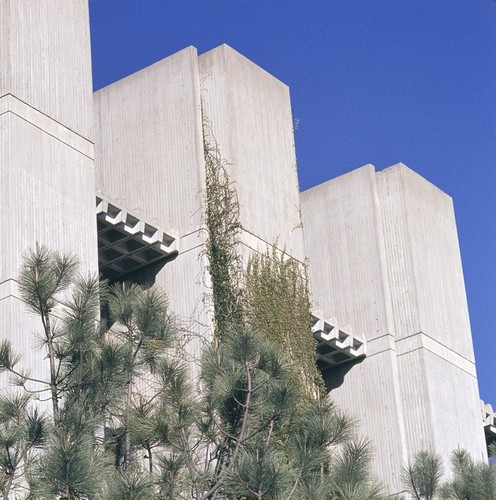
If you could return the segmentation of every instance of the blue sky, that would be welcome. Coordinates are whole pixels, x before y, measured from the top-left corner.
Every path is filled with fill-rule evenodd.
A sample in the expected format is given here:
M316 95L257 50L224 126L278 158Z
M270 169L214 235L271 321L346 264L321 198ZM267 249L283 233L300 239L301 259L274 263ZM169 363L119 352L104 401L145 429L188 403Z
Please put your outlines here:
M379 170L402 161L454 198L479 378L481 397L496 406L496 384L494 374L496 354L496 3L492 0L90 0L94 85L98 89L192 44L202 53L222 43L228 44L287 84L291 90L293 113L298 122L295 138L301 189L305 189L371 162Z

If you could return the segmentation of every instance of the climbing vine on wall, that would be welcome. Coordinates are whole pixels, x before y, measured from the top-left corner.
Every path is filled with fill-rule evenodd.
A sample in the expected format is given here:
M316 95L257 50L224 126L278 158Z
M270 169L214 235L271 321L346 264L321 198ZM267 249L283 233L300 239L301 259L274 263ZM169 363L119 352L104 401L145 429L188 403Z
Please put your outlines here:
M311 331L310 304L304 265L273 247L264 254L255 254L250 258L245 273L239 253L239 236L241 228L238 197L229 177L218 145L210 131L209 122L203 117L203 143L206 174L205 216L207 234L206 251L212 285L212 296L214 312L214 338L221 342L231 332L248 325L279 346L300 369L298 376L306 388L313 391L322 381L315 362L315 343Z
M315 341L311 332L311 321L310 302L304 265L272 246L272 250L267 250L265 254L255 254L250 258L245 275L245 314L250 325L256 330L281 347L300 370L299 375L305 387L313 391L322 381L315 362Z
M239 217L239 205L237 196L228 176L225 162L222 158L218 145L210 132L207 120L203 117L203 145L206 173L205 215L207 232L206 252L209 263L209 270L212 283L212 289L214 313L214 335L217 340L221 340L233 329L239 326L243 323L241 282L242 270L241 260L237 251L239 232L241 228Z

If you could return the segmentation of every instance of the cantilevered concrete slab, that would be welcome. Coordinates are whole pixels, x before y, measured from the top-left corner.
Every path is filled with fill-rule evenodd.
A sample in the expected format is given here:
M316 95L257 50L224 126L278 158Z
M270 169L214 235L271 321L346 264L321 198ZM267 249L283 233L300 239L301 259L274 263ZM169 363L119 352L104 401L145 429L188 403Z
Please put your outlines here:
M363 336L354 334L350 325L344 327L340 326L336 318L326 318L318 311L312 312L312 332L317 342L316 350L317 366L322 372L347 362L356 361L365 358L367 351L367 345Z
M177 255L178 238L170 231L165 231L150 224L120 207L114 202L97 197L96 213L97 217L98 249L99 270L102 276L111 281L119 280L123 281L133 273L153 265L174 259Z
M482 418L486 440L488 444L494 443L496 440L496 415L491 404L486 404L481 399L481 406Z

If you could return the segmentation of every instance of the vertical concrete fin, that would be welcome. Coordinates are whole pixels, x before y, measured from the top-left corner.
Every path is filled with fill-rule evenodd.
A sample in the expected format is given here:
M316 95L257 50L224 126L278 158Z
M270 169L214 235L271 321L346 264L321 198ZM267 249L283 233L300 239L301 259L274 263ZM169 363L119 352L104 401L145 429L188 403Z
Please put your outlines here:
M0 0L0 214L2 237L0 244L0 284L11 283L0 288L0 339L11 339L15 350L23 354L23 362L32 369L33 375L43 377L47 372L31 333L40 329L37 319L26 311L23 303L18 298L14 285L24 253L38 243L58 251L76 255L81 262L81 273L98 272L95 205L95 185L92 136L92 95L88 9L87 0Z

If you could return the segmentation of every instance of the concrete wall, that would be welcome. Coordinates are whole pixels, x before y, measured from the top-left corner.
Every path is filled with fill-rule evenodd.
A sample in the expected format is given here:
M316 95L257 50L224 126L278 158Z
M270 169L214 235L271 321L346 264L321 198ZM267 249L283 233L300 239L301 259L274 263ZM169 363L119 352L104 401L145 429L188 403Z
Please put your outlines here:
M303 240L299 208L299 197L289 87L225 44L199 56L203 108L208 130L207 140L217 142L239 199L241 221L244 231L241 239L248 248L264 251L267 244L275 244L296 259L304 261Z
M400 164L378 173L378 194L380 198L388 275L388 286L391 292L395 333L398 339L421 331L462 355L470 361L474 361L469 318L453 207L451 198L411 170Z
M18 298L16 278L23 253L37 242L57 250L76 254L81 260L83 272L96 271L95 176L93 160L93 126L96 132L96 191L119 206L179 237L178 258L158 270L154 280L169 293L171 308L179 316L191 357L197 358L211 329L208 265L204 253L203 207L205 191L202 124L211 143L217 142L240 200L243 256L275 244L299 261L309 256L311 288L316 307L367 338L368 356L362 362L338 367L325 374L333 399L362 422L362 431L372 439L378 458L373 465L392 493L401 492L400 470L414 452L429 447L445 457L456 447L466 448L475 458L486 458L467 305L451 199L401 163L377 174L371 164L301 194L306 249L304 253L290 101L288 87L224 44L200 57L192 46L97 92L92 99L87 4L86 0L0 0L0 209L3 238L0 243L0 294L1 338L9 338L24 355L24 363L41 376L47 371L34 347L32 332L40 327Z
M0 0L0 59L1 63L0 82L0 96L11 93L18 99L49 117L56 122L87 139L91 139L92 115L91 101L92 87L88 9L88 2L83 0Z
M368 344L368 355L363 362L330 370L324 377L331 390L330 396L340 407L359 420L360 432L371 439L378 459L374 463L375 472L395 493L401 491L401 468L407 457L402 415L403 411L397 365L395 361L394 338L392 334L389 293L385 281L384 256L385 250L381 235L381 223L374 166L368 165L302 193L301 198L306 252L309 259L310 289L313 303L328 317L336 316L340 325L350 325L355 332L364 336Z
M468 450L475 459L486 458L485 442L480 422L479 399L470 325L453 207L451 198L400 163L377 174L386 254L387 283L390 290L398 364L406 418L411 419L406 424L410 455L430 445L445 457L455 448L460 447ZM450 432L443 429L447 413L451 418ZM429 423L429 429L425 430L425 421ZM419 394L412 398L413 390Z
M303 261L303 240L299 210L299 199L288 88L283 84L229 47L224 45L198 58L195 48L190 47L95 93L95 108L97 191L109 200L165 230L173 228L179 236L179 256L160 270L155 282L167 291L172 309L180 318L188 334L202 338L211 330L208 265L204 253L203 207L205 194L202 118L207 122L208 134L215 136L240 202L242 252L246 258L252 250L264 251L268 244L274 244ZM190 354L199 356L202 344L201 339L190 344ZM277 195L283 189L285 196Z
M202 222L202 196L204 188L203 148L201 138L200 92L196 48L189 47L94 93L96 141L95 150L97 169L97 190L117 202L120 198L127 208L164 229L175 228L182 236L198 229Z
M202 343L197 337L202 337L209 332L209 310L203 303L205 292L205 267L203 255L204 237L202 211L205 181L201 124L199 75L196 48L189 47L142 70L96 92L94 100L95 108L97 191L120 206L165 230L173 230L179 238L179 255L173 262L165 265L156 276L156 283L168 293L171 309L177 315L186 336L192 335L196 338L189 345L189 354L199 356Z
M25 309L17 297L16 279L23 254L38 242L52 249L75 254L81 261L81 272L97 272L97 253L94 188L95 184L91 130L91 70L89 46L87 1L54 1L0 0L0 205L2 236L0 243L0 315L2 319L0 338L11 338L15 348L23 352L25 365L43 375L42 355L37 348L33 335L42 326Z
M463 277L452 204L450 198L404 165L399 164L377 173L368 165L301 194L306 251L309 258L310 287L314 302L328 317L335 316L341 325L349 324L367 339L368 355L361 363L330 370L326 375L331 398L362 421L361 431L372 439L378 458L374 463L377 473L387 484L391 493L401 493L401 468L413 454L422 449L429 449L442 454L447 467L449 453L458 447L466 448L476 459L487 458L479 408L477 383Z

